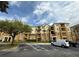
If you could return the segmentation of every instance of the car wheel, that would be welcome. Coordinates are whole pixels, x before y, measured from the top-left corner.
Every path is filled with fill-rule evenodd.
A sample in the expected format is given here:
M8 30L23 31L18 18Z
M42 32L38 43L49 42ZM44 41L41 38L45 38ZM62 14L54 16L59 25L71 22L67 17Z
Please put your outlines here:
M64 45L60 46L64 48L65 46Z

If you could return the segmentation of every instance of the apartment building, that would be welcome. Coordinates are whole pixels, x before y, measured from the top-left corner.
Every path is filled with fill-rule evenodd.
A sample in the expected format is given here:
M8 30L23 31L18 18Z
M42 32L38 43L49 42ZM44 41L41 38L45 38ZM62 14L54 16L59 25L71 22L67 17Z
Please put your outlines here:
M50 28L50 35L51 39L65 39L72 40L70 26L69 28L69 23L54 23Z
M72 35L72 39L75 41L79 41L79 24L72 26L71 29Z
M25 37L24 33L20 33L16 35L14 40L17 42L20 41L25 41Z
M50 37L49 26L50 25L41 25L43 26L38 26L37 30L37 34L40 35L36 37L40 37L41 41L46 42L44 41L49 41Z
M12 37L6 32L0 32L0 42L11 42L12 41Z
M25 33L25 40L28 41L36 41L36 27L32 27L32 31L30 32Z
M47 41L48 42L52 39L65 39L72 40L71 31L70 26L69 28L69 23L55 23L51 26L47 25L42 25L33 27L31 32L29 33L30 32L26 33L25 32L26 40L26 41L30 41L31 43L31 41L40 42L46 42Z
M75 40L79 38L79 37L78 35L76 39L75 36L76 34L73 34L73 37L72 36L71 34L76 32L73 31L74 30L76 29L73 27L71 28L74 28L72 31L72 33L70 27L69 28L69 23L54 23L54 24L50 26L47 24L42 25L38 26L32 27L32 31L31 32L21 33L17 35L16 34L15 41L21 41L34 42L48 42L53 39L65 39L72 40L72 37L74 41L75 38ZM79 34L78 32L77 35L78 34ZM79 29L79 28L78 27L78 29ZM4 34L5 34L5 33L4 32ZM2 35L2 34L1 33L1 35ZM3 36L4 36L4 35L3 34Z
M29 41L42 42L50 41L49 40L49 33L50 35L49 30L49 25L44 25L40 26L37 26L33 27L31 32L29 33L25 33L26 37L26 40Z

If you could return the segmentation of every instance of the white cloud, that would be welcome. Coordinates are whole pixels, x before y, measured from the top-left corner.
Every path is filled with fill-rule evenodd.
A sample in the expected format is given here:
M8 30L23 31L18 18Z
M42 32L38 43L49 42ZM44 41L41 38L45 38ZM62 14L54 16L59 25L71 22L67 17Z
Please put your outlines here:
M46 19L43 19L41 20L35 24L39 25L42 24L47 24L48 23Z
M41 15L42 14L49 9L50 5L49 2L42 2L44 3L40 3L40 4L36 6L36 9L33 13L37 15Z
M52 23L49 24L50 26L54 24Z
M23 17L19 17L19 16L15 14L14 17L9 17L5 16L4 18L4 16L0 16L0 20L14 20L15 19L20 20L24 23L28 23L28 21L29 17L27 16Z
M18 7L20 7L21 3L20 1L11 1L10 4L11 6L15 6L14 5Z
M46 18L44 19L46 20L41 20L44 18L40 19L39 23L41 23L39 24L46 22L50 22L48 23L55 22L66 22L70 23L71 26L79 23L79 1L75 1L71 2L73 1L69 2L71 1L66 2L68 1L62 2L63 1L59 2L61 1L57 2L42 2L36 6L36 7L33 13L37 15L38 17L42 16L43 13L47 12L48 14ZM54 18L54 19L53 20L53 18Z
M4 16L0 16L0 20L13 20L13 17L9 17L5 16L4 18Z
M28 23L29 19L29 16L25 16L27 17L21 17L21 21L24 23Z
M24 23L28 23L29 19L29 16L27 16L21 17L15 14L14 17L14 19L20 20Z

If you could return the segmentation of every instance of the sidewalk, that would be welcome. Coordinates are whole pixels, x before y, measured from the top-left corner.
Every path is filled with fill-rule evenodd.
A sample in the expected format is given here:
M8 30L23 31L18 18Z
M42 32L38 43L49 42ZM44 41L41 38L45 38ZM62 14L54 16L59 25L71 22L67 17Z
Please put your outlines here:
M27 43L25 44L32 45L51 45L51 43Z

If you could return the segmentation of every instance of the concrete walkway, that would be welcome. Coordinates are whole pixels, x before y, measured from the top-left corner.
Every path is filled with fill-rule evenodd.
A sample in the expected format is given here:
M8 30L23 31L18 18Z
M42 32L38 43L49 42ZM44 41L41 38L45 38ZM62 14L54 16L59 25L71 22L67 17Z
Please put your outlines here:
M51 43L27 43L25 44L34 45L51 45Z

